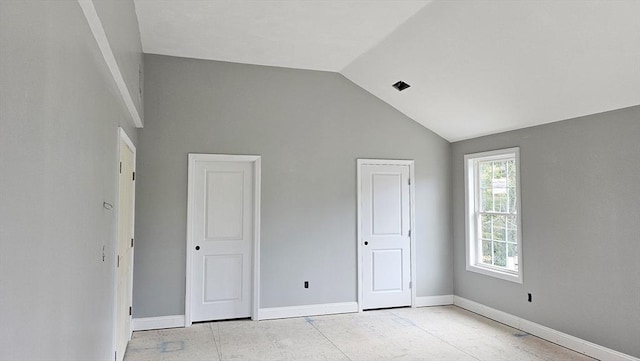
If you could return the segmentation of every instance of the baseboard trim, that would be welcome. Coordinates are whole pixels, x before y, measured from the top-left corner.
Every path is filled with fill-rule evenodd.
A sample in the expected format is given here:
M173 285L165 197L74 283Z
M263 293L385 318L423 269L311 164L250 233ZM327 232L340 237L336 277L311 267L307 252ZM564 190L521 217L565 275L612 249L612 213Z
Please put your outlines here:
M492 308L484 305L455 295L452 300L454 305L494 320L570 349L602 361L640 361L640 359L596 344L570 335L550 328Z
M176 328L185 326L185 319L184 315L174 315L172 316L153 317L141 318L136 318L132 319L132 326L134 331L154 330L159 329Z
M259 309L258 318L259 320L263 320L287 318L324 315L346 313L353 313L358 312L358 306L357 302L344 302L342 303L316 304L312 305L293 306L287 307L263 308Z
M415 302L415 307L422 307L437 306L452 305L454 301L454 295L440 295L438 296L434 296L416 297Z

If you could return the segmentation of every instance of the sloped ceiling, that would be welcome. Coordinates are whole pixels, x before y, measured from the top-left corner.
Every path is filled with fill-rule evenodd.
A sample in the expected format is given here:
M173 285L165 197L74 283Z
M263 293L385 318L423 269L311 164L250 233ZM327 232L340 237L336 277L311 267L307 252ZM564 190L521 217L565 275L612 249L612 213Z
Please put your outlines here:
M144 51L149 53L273 66L338 72L360 55L374 46L401 24L425 5L428 1L408 1L276 0L136 0L135 4L140 26Z
M135 0L144 51L150 53L253 64L340 72L347 78L446 139L453 141L581 116L640 104L640 0L608 0L576 1L560 0L500 1L488 0L431 1L383 0L356 1L346 0L267 1L261 0ZM412 85L409 89L399 92L390 86L400 79Z

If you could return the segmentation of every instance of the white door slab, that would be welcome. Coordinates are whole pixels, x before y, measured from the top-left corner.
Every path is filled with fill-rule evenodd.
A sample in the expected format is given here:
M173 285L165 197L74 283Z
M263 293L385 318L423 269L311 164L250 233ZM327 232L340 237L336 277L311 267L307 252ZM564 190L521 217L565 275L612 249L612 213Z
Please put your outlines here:
M253 294L253 251L255 239L255 170L253 161L217 161L214 156L191 154L189 165L189 183L188 250L191 262L188 272L190 293L187 298L189 300L190 322L224 319L243 318L252 316Z
M384 164L366 164L362 159L359 163L359 246L361 258L361 309L369 309L408 306L412 304L411 276L411 238L410 231L412 223L410 178L411 170L406 161L388 161Z
M126 348L132 332L131 323L132 287L134 220L135 162L135 148L122 129L120 131L119 158L120 156L118 192L117 244L116 267L116 318L115 335L116 361L123 360Z

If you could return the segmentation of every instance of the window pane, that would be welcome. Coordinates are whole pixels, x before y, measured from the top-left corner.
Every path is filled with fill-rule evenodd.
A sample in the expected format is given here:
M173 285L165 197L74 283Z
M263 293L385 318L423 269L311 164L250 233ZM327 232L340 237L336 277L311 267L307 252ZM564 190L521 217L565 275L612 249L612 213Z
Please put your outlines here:
M517 212L517 208L516 207L517 203L517 199L516 195L517 195L515 187L510 187L508 191L509 201L508 212L512 212L513 213Z
M493 175L493 179L505 179L506 177L506 161L494 161L493 164L494 168L493 169L494 174Z
M482 233L482 239L491 239L492 235L491 227L492 228L491 216L482 214L484 215L481 215Z
M507 161L507 169L508 177L507 175L508 181L508 186L513 187L517 186L516 185L516 169L515 162L514 160L511 160Z
M488 264L492 264L492 258L491 241L482 241L482 258L481 262L484 263Z
M481 188L487 188L491 186L492 174L492 162L479 162L479 183Z
M506 261L506 245L508 244L501 242L494 242L493 246L494 248L494 264L498 266L505 267L507 262Z
M506 240L510 242L517 243L517 217L515 216L507 216L507 238Z
M505 191L505 193L496 194L494 195L495 205L495 211L498 212L508 212L508 195Z
M496 227L494 221L493 236L493 240L496 241L506 241L506 235L505 228L503 227Z
M508 243L507 246L508 257L517 257L517 245L512 243Z
M490 188L481 191L480 198L480 210L483 211L494 211L493 200L493 196L492 192Z

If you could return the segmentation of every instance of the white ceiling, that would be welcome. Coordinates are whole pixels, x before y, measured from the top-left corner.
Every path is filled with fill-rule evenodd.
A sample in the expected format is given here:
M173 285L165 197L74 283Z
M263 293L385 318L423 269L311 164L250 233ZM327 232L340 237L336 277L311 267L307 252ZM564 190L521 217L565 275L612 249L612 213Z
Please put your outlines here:
M429 1L379 0L370 1L332 0L135 0L144 52L150 53L263 65L338 72L360 55L378 43L386 36L425 5Z
M461 0L457 1L351 0L135 0L144 51L150 53L244 63L340 72L349 79L421 124L449 140L454 141L640 104L640 0L549 0L503 1ZM390 86L398 80L406 81L412 87L400 93Z
M581 116L640 104L640 1L536 1L433 1L382 42L349 65L342 73L349 79L448 140L453 141ZM400 94L389 85L401 79L413 86Z

